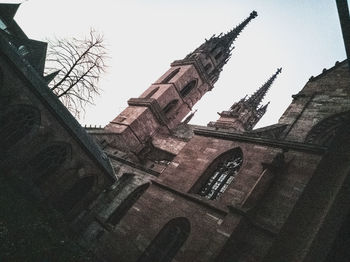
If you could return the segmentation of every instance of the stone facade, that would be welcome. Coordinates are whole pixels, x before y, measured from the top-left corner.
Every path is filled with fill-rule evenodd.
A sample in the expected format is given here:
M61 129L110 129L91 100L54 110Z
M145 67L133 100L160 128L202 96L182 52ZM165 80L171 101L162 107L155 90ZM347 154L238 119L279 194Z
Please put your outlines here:
M188 125L183 119L202 96L213 88L223 66L228 60L233 42L241 31L256 15L255 11L237 27L226 34L211 38L184 59L175 61L169 70L137 98L129 99L127 108L104 128L82 128L49 90L36 55L25 57L18 51L21 43L33 52L37 50L12 19L15 11L1 12L0 17L8 27L0 31L0 124L1 144L0 167L5 176L16 181L19 190L27 190L27 194L40 201L44 200L64 214L79 243L96 254L98 261L180 261L221 261L348 261L332 259L340 254L345 258L348 254L340 244L346 237L340 233L350 231L346 224L349 208L349 135L347 131L350 121L350 74L346 60L310 80L294 99L277 124L255 130L251 129L260 118L258 106L267 90L266 84L252 96L257 104L249 114L254 117L253 125L236 125L236 120L245 123L242 115L227 111L226 118L205 126ZM250 98L237 103L246 106ZM35 44L45 49L46 44ZM219 122L231 122L227 126Z

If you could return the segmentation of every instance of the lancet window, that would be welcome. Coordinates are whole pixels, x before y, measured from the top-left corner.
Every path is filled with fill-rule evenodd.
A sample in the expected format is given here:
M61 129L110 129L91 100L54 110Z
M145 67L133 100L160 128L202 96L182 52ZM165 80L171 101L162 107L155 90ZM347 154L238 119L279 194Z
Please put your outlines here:
M192 89L196 86L197 81L195 80L190 81L180 92L180 94L183 98L184 97L190 93Z
M209 177L200 189L198 194L208 199L213 200L219 198L225 191L229 185L235 178L241 166L243 161L243 157L241 149L235 149L228 152L216 159L206 172Z
M190 233L190 223L188 219L183 217L179 217L171 220L166 224L152 241L143 253L137 262L155 262L153 261L162 262L168 262L172 261L175 256L187 239Z
M107 221L107 223L114 225L113 226L117 225L127 212L136 202L142 195L147 189L149 187L149 183L140 186L133 191L133 192L128 195L126 199L122 201L122 202L115 210L110 216Z

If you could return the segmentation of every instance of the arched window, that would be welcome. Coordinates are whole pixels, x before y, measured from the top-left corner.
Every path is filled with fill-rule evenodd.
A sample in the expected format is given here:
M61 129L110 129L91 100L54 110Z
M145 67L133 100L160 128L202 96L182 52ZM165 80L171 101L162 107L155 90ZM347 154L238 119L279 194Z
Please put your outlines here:
M121 204L117 207L107 220L106 222L114 226L117 225L127 212L136 202L142 195L147 189L149 187L149 183L142 185L135 189L132 193L128 195L126 199L123 200Z
M32 173L35 183L39 183L45 178L49 175L54 173L58 170L68 157L71 151L70 146L71 145L61 142L57 143L51 144L46 147L47 148L42 149L39 153L30 160L28 164L29 169Z
M222 55L222 51L218 51L220 52L215 55L215 60L218 60Z
M197 80L193 80L191 81L183 88L182 89L180 92L180 94L183 98L184 97L190 93L192 89L196 86Z
M39 126L41 121L40 116L40 112L35 108L31 106L27 105L16 105L11 107L7 110L0 113L0 147L3 151L8 149L31 131L35 126Z
M77 204L86 197L87 194L91 191L94 184L94 177L92 176L88 176L80 179L75 182L71 188L66 191L58 201L54 203L54 207L59 211L63 213L67 213Z
M162 109L164 110L162 110L164 114L166 114L170 112L176 105L178 102L178 101L179 100L175 99L171 101Z
M161 83L162 84L169 83L169 82L180 70L180 68L178 68L174 70L170 73L169 74Z
M209 62L205 67L205 71L209 71L207 70L211 69L212 66Z
M242 152L240 148L236 148L225 153L218 157L208 168L204 174L204 177L208 177L204 184L203 184L198 192L198 194L207 198L213 200L221 196L228 186L235 178L242 164L243 160L243 156Z
M307 136L305 140L306 143L319 144L317 145L329 146L333 139L339 127L346 123L350 123L350 111L340 113L336 114L324 119L315 125L310 131Z
M151 98L159 89L159 87L157 87L155 88L148 93L145 98Z
M172 261L175 256L187 239L190 233L191 228L190 223L188 219L183 217L179 217L169 221L161 230L149 245L138 260L138 262L168 262Z

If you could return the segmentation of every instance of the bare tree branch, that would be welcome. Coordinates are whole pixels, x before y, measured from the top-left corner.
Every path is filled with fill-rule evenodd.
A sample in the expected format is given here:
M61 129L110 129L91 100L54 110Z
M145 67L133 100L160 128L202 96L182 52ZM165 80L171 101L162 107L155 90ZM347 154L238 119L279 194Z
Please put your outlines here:
M93 104L93 97L99 94L100 89L97 86L101 73L105 73L106 67L105 61L107 57L106 47L103 44L103 36L91 29L88 39L80 40L74 38L70 40L62 39L57 39L49 41L49 49L47 53L46 68L46 75L59 70L60 71L49 85L51 89L61 100L70 111L79 119L80 114L85 112L84 107L88 104Z

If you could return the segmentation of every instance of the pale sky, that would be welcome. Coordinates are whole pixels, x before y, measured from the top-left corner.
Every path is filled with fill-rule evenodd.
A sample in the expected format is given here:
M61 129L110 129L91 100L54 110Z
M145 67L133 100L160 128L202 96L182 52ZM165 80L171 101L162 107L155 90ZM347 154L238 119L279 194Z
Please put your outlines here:
M247 94L251 94L265 82L279 67L284 68L263 103L271 101L266 114L256 127L260 127L276 123L292 100L291 96L300 91L310 77L320 74L323 68L331 68L337 60L342 61L346 58L335 2L331 0L183 0L172 1L148 0L101 0L97 1L83 0L30 0L22 3L15 19L29 37L38 40L55 37L82 37L88 34L91 26L104 34L106 44L109 50L109 68L99 84L103 90L100 96L95 98L95 105L87 108L85 118L80 120L81 124L104 125L113 120L127 105L128 98L137 97L163 74L174 60L181 59L214 34L225 32L236 26L247 17L252 10L256 10L259 14L245 29L235 42L232 56L212 91L207 93L193 108L199 110L190 123L202 125L218 119L217 113L227 109L234 103Z

